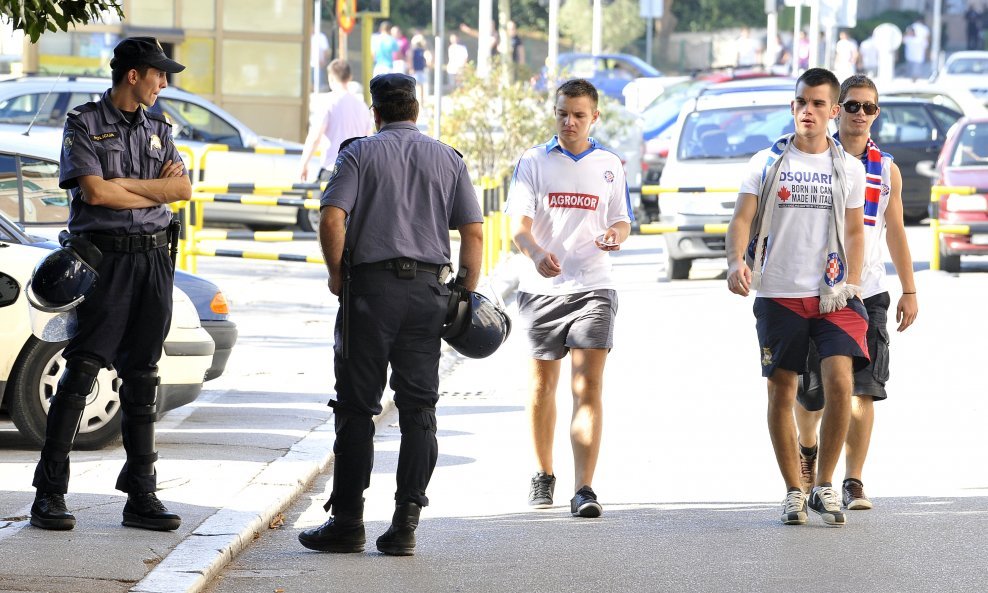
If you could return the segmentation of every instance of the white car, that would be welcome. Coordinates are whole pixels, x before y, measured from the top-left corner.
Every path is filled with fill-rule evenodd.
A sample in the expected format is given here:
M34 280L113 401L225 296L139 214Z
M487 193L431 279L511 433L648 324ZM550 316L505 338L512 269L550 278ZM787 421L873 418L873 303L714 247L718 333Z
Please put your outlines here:
M914 81L907 79L895 79L880 83L879 96L883 99L887 97L906 97L926 99L934 103L948 108L968 116L975 116L988 115L988 108L982 99L977 98L971 91L958 85L938 85L923 81Z
M64 369L65 360L61 356L65 344L39 341L31 332L29 309L24 290L37 262L52 251L38 246L6 217L0 214L0 274L0 301L11 301L0 309L0 407L7 412L23 436L33 444L40 446L44 439L49 403ZM201 392L205 375L211 365L215 346L211 337L201 325L196 309L184 292L176 288L173 295L174 303L171 324L158 365L161 383L158 392L159 414L195 400ZM99 449L117 439L120 433L119 382L114 371L105 369L98 376L96 386L89 398L76 441L77 448Z
M988 51L958 51L949 56L933 81L935 85L941 88L958 86L967 89L984 103L988 104Z

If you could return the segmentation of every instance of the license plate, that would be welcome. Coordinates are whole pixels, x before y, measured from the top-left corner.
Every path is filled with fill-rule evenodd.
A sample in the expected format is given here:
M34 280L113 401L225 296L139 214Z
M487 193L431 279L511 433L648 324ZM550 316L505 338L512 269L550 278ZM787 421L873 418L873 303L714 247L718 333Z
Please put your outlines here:
M972 245L988 245L988 234L978 234L976 235L972 235L971 240Z

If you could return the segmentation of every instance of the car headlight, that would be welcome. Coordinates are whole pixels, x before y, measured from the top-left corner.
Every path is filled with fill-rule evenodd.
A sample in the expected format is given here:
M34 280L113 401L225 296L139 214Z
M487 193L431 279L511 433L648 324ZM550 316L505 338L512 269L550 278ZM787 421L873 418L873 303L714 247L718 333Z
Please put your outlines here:
M945 209L950 212L983 212L988 211L988 200L984 194L972 194L970 195L948 194L946 201Z

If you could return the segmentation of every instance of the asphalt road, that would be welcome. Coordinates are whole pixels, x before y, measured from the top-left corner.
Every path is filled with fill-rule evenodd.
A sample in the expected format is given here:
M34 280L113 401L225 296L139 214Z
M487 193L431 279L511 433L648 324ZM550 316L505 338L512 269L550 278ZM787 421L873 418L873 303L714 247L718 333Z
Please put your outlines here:
M876 509L851 513L844 529L827 528L812 514L808 526L786 527L779 523L779 505L784 493L765 427L764 381L760 378L751 302L726 292L722 261L699 262L689 282L665 282L659 237L634 237L615 258L620 298L615 348L609 358L605 382L605 422L603 447L594 486L605 508L602 519L581 521L568 515L572 473L566 426L569 408L566 381L560 385L556 447L557 505L541 512L526 507L528 479L534 468L525 418L527 362L523 335L517 333L489 360L460 362L443 383L439 415L440 460L429 493L432 504L424 510L416 557L392 558L376 554L372 541L385 530L392 510L398 435L395 417L387 418L377 437L377 464L367 497L368 552L354 555L328 555L306 551L296 542L297 532L326 520L321 507L330 489L327 472L284 515L284 522L264 532L207 587L211 593L254 591L547 591L791 591L801 589L837 589L862 592L983 591L988 584L984 555L988 532L988 470L981 461L986 413L979 369L984 363L984 295L988 290L985 262L966 262L963 276L928 271L929 238L925 228L910 228L921 310L916 326L893 338L890 399L880 405L865 482ZM899 290L892 281L893 305Z

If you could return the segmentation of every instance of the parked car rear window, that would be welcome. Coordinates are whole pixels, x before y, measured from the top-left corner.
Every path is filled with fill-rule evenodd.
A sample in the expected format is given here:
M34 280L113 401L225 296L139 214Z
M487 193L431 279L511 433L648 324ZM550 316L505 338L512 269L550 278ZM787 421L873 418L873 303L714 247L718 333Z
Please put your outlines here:
M708 110L691 113L687 118L680 136L678 160L721 159L742 159L749 158L759 151L769 147L771 143L783 135L793 131L793 118L787 106L757 107Z

